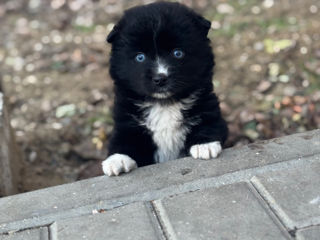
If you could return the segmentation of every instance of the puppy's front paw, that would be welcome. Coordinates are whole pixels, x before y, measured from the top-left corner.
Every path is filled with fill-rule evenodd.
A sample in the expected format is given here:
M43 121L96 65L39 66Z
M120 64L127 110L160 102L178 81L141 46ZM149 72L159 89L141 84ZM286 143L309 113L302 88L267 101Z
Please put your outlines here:
M206 159L215 158L221 153L222 149L221 145L219 141L214 141L216 142L212 142L204 144L193 145L190 149L190 153L193 158L198 159Z
M102 162L102 167L104 174L108 175L109 176L118 176L120 173L125 172L129 172L134 169L137 168L137 164L136 163L133 159L126 155L122 154L114 154L110 156L107 159Z

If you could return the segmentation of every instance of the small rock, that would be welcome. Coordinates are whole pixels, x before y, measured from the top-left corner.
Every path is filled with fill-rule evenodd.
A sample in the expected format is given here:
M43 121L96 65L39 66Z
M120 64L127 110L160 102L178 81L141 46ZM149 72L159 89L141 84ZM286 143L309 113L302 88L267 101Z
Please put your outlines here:
M72 117L76 112L76 106L73 104L67 104L69 105L64 105L57 108L56 111L56 116L57 118L68 117Z
M248 129L246 130L245 131L245 135L251 139L253 139L253 140L258 138L259 137L259 133L255 131L252 129Z
M289 82L290 79L288 75L280 75L279 77L279 81L285 83Z
M261 11L260 7L256 6L253 6L251 9L252 13L255 14L260 14L261 12Z
M292 86L286 86L283 90L284 95L288 96L292 96L295 95L296 91L297 91L296 87Z
M268 8L270 8L274 6L274 0L264 0L263 3L263 7Z
M33 151L29 154L29 158L28 159L30 163L31 161L31 163L35 161L37 157L37 152Z
M216 9L217 9L217 11L221 14L232 14L234 12L234 8L230 5L226 3L222 3L218 5Z
M51 3L51 7L54 9L58 9L62 7L65 3L65 0L52 0Z
M222 112L227 115L230 114L231 114L232 111L228 104L225 102L220 102L220 107Z
M298 105L294 105L296 106L293 106L293 110L297 113L301 113L302 111L302 107Z
M264 49L264 44L261 42L256 42L254 45L254 49L258 51L260 51Z
M212 21L211 24L211 28L214 29L220 29L221 27L221 26L220 22L216 21Z
M258 91L262 93L268 91L272 85L270 81L264 81L266 80L262 81L261 81L257 88Z
M287 106L291 104L292 102L290 97L287 96L283 98L281 102L282 105Z
M255 116L256 121L260 122L269 121L270 117L264 113L258 113L260 112L256 113L255 112L254 118Z
M250 70L254 72L261 72L262 68L260 64L254 64L250 66Z
M293 98L295 103L299 105L305 104L307 101L306 97L302 96L294 96Z
M239 118L240 116L240 120L242 123L246 123L251 121L254 120L254 115L253 113L248 111L249 110L245 110L241 112Z
M43 102L41 104L41 109L46 112L50 111L51 109L51 102L48 100L43 100Z

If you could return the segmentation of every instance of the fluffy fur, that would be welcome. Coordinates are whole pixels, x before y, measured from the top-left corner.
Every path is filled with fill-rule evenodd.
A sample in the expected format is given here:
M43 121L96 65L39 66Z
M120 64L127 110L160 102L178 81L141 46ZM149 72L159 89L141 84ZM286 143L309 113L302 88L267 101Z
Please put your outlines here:
M217 98L213 91L212 77L214 64L214 59L207 34L210 28L210 22L183 5L177 3L160 2L129 9L115 26L107 38L108 42L113 44L110 62L110 73L115 83L114 128L113 133L109 146L109 158L104 161L103 166L107 175L117 175L122 172L127 172L136 167L131 161L135 161L139 167L159 162L163 162L185 156L190 155L196 158L207 159L217 157L221 150L221 145L226 140L228 132L226 122L222 119ZM135 59L138 54L143 54L144 58Z

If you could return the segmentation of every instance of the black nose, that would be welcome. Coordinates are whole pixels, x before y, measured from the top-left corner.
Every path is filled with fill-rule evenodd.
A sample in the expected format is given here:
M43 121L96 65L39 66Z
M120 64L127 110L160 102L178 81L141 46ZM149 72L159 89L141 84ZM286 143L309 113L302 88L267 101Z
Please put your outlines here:
M152 81L153 81L155 85L160 86L164 86L167 82L167 76L164 74L159 74L155 75L152 79Z
M163 74L159 74L155 75L152 79L152 80L154 83L156 85L160 87L164 86L167 82L167 76Z

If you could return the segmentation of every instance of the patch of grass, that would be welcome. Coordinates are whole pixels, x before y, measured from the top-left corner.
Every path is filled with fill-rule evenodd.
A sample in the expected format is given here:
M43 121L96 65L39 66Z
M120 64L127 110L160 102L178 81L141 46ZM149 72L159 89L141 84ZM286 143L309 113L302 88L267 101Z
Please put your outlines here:
M217 12L215 8L209 8L208 10L203 13L205 14L203 14L205 18L211 21L219 21L219 22L223 20L224 19L226 15L224 14L220 14L222 13Z
M237 33L242 31L248 28L250 24L247 22L239 22L241 23L230 24L229 26L220 28L220 29L213 30L212 33L213 36L219 36L232 37Z
M306 90L310 94L316 91L319 91L320 87L320 75L317 74L304 67L303 68L306 73L307 73L309 82L310 83Z
M104 123L109 125L113 125L114 124L112 116L110 112L108 111L104 111L106 112L97 113L97 115L92 117L88 119L88 124L90 124L92 126L95 122L99 122Z
M240 3L240 1L229 0L228 3L229 4L234 7L235 10L238 11L247 10L251 7L255 5L257 5L261 4L260 1L256 0L246 0L242 2L244 3Z
M96 26L94 25L89 26L79 25L73 25L73 28L78 31L86 33L89 33L94 32Z
M271 19L267 19L259 20L255 23L261 28L264 29L270 28L268 27L273 26L277 29L275 30L280 30L289 28L293 24L290 24L286 18L275 18Z
M57 70L58 71L64 68L64 63L60 61L56 61L52 63L51 67L53 70Z
M243 130L249 130L247 129L256 130L257 122L254 120L253 120L249 122L244 125Z

